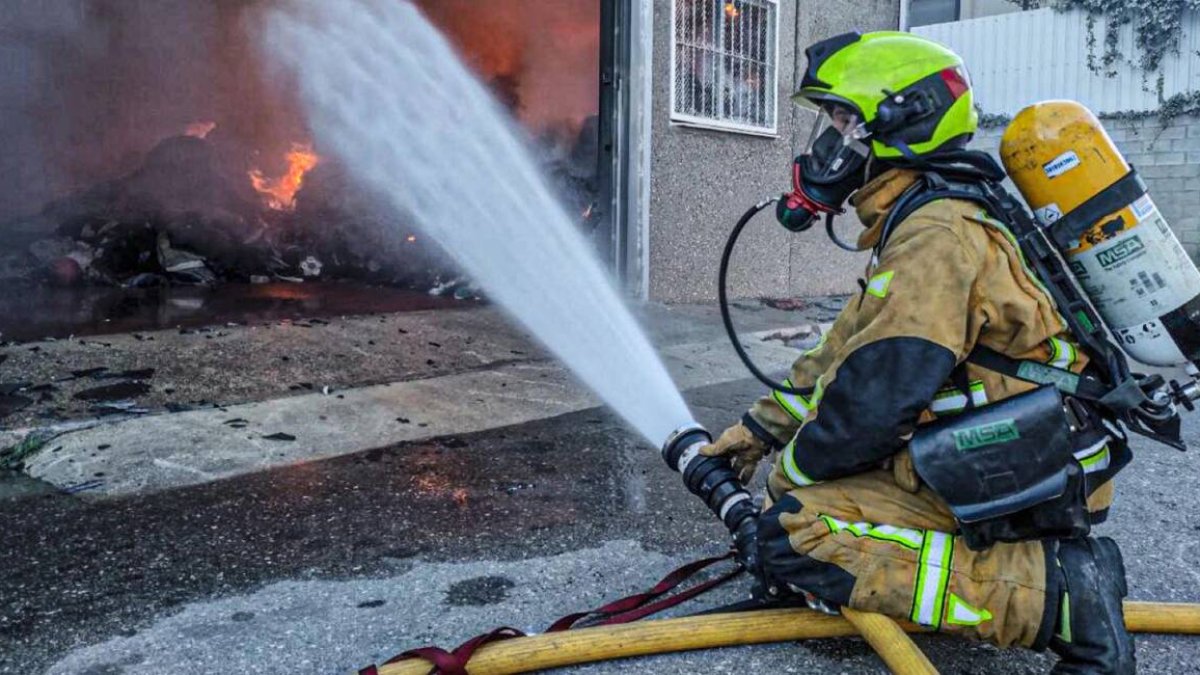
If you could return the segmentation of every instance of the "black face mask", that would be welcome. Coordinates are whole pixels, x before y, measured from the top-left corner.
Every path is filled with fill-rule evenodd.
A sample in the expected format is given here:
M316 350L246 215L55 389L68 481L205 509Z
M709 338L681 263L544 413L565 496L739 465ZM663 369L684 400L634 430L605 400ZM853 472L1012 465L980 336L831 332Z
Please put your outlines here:
M850 133L844 133L823 118L819 119L806 153L795 158L793 165L793 191L780 199L776 211L777 218L787 229L798 232L808 229L821 214L843 212L842 205L851 194L866 183L865 167L869 150L865 143L853 136L853 120Z

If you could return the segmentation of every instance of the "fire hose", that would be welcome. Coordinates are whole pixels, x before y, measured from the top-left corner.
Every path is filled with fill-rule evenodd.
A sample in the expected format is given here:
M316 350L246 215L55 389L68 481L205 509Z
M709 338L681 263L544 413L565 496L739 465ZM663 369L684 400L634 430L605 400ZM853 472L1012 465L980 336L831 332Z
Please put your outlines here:
M833 616L803 608L789 608L713 614L579 629L504 640L481 647L470 662L470 675L506 675L618 659L694 650L813 639L864 636L893 672L905 675L937 672L905 633L927 631L915 625L843 609L843 616ZM1124 608L1127 629L1131 632L1188 635L1200 635L1200 605L1127 601ZM378 666L378 675L427 675L431 665L424 661L408 660Z

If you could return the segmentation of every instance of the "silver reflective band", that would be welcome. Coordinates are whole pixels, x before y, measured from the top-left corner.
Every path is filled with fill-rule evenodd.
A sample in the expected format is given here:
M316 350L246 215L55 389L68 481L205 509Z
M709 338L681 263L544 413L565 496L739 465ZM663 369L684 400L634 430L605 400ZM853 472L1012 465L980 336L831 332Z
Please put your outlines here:
M960 412L967 407L967 397L959 388L950 388L938 392L929 407L930 411L939 415ZM983 382L978 380L970 383L971 402L977 407L985 406L989 402Z
M677 470L681 473L685 472L689 464L699 456L699 450L706 444L702 442L698 442L688 447L683 453L682 453L678 462Z
M742 501L748 500L751 498L749 494L743 490L733 495L729 498L721 505L719 513L719 518L723 521L732 506Z
M1074 453L1074 457L1078 460L1085 473L1093 473L1105 470L1110 466L1111 460L1111 454L1108 447L1108 438L1105 438L1090 446Z
M916 623L937 628L941 624L946 592L949 584L953 557L954 537L948 534L927 530L920 555L914 594L914 601L910 618Z
M794 438L782 451L782 464L786 476L792 483L799 487L805 487L813 485L818 482L807 476L799 468L795 456L796 447Z

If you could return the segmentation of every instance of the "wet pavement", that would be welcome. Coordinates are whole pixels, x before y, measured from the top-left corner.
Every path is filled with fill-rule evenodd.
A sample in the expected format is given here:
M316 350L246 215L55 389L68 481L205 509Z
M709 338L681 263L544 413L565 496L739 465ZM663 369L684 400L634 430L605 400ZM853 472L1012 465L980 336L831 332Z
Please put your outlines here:
M91 336L205 326L223 326L228 323L247 324L286 320L460 307L478 303L431 295L423 291L350 282L314 282L298 283L279 281L262 284L228 283L214 288L194 287L130 288L89 287L67 288L31 284L7 289L0 297L0 340L20 342L72 336Z
M66 340L0 344L0 431L48 426L115 415L212 408L254 401L454 374L502 364L547 358L538 345L495 308L460 302L451 309L354 316L311 316L235 325L217 324L191 328L124 333ZM655 345L725 339L714 306L667 306L650 304L637 309L640 321L648 327ZM836 300L821 299L800 311L779 311L753 301L736 310L739 329L747 331L832 319ZM145 390L109 390L98 401L95 389L112 385L145 384Z
M222 325L0 346L0 383L24 386L11 394L26 398L26 403L5 408L0 399L0 429L46 426L125 412L120 406L131 406L142 412L179 411L296 395L461 372L498 363L542 356L523 334L511 327L494 309L475 308L330 318L307 317L248 325ZM97 388L127 382L142 382L145 390L96 392Z
M721 550L725 538L719 524L686 492L653 451L603 410L590 410L514 427L403 445L151 495L87 503L59 494L4 497L5 524L0 533L0 672L148 673L170 668L187 672L345 672L429 641L448 645L500 624L536 629L562 613L637 590L688 559ZM1200 601L1194 561L1200 553L1194 515L1200 511L1200 496L1193 488L1196 457L1137 442L1138 461L1123 474L1113 518L1101 531L1116 536L1125 550L1134 599ZM722 650L584 667L576 672L732 673L761 668L777 672L884 672L860 641L826 640L808 643ZM919 638L945 673L1046 672L1051 662L1046 656L997 650L947 638ZM716 429L733 419L761 390L752 380L691 391L688 399L700 421ZM1139 637L1143 672L1193 672L1200 661L1200 638ZM728 587L707 603L736 599L745 588ZM1199 426L1191 419L1184 430L1193 444L1200 443Z

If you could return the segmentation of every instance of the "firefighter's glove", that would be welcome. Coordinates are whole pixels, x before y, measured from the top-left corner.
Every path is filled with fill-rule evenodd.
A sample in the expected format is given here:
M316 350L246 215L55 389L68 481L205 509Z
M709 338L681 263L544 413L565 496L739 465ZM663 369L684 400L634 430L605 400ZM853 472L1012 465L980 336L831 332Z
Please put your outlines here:
M700 454L711 457L725 457L729 459L739 482L743 485L747 485L753 477L758 464L767 454L769 450L767 443L760 439L745 424L739 423L728 428L712 443L699 448Z

